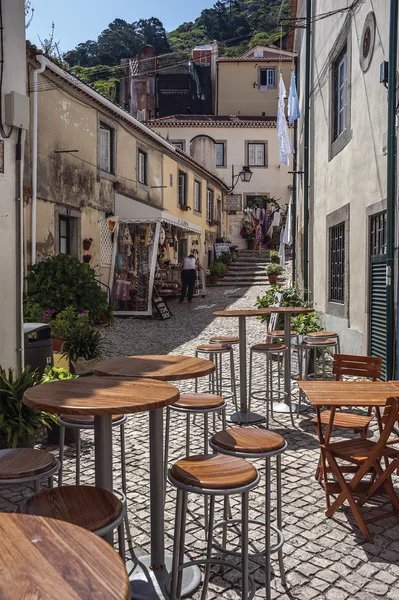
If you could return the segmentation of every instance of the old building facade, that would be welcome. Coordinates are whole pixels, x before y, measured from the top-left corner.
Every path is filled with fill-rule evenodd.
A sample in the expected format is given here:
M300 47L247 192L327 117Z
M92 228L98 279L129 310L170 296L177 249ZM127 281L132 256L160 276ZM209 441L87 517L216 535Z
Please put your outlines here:
M387 175L386 140L387 124L387 90L381 78L380 66L388 59L389 32L388 3L375 3L369 0L350 5L342 0L334 3L334 14L312 22L311 27L310 137L309 238L310 244L309 263L310 273L309 284L315 309L320 312L326 329L340 334L342 351L352 354L371 354L385 357L386 347L386 221ZM302 113L304 109L305 47L304 27L296 30L295 49L299 54L300 98ZM304 220L303 205L304 182L303 174L298 174L298 255L303 253ZM303 166L304 154L303 121L298 126L298 163ZM328 12L331 7L329 1L313 2L314 15ZM297 1L297 23L304 24L305 1ZM303 273L303 262L298 261L298 269Z
M125 213L122 217L133 219L147 216L149 207L160 220L162 215L171 215L170 220L199 232L203 251L202 259L206 264L208 250L217 236L216 211L217 201L228 188L223 181L189 156L172 145L97 92L31 49L27 64L31 83L34 69L40 69L37 86L30 85L31 95L37 94L38 113L37 117L38 143L35 150L33 136L29 136L26 147L26 163L24 184L26 247L26 265L54 254L68 252L83 258L83 240L92 238L90 265L97 268L103 281L108 283L112 250L105 220L111 215L117 218L121 206ZM32 206L36 206L36 255L32 255ZM35 176L33 156L37 151L37 199L32 199L32 180ZM214 199L210 212L206 210L209 194ZM198 183L201 191L198 197Z

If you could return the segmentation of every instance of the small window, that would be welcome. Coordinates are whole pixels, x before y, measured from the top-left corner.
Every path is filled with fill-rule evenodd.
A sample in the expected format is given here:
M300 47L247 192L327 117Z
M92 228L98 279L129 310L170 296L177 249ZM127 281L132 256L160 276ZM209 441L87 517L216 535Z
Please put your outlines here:
M177 148L183 151L185 150L185 142L183 141L171 141L170 143L174 145Z
M187 204L187 193L186 184L187 176L185 172L179 171L178 176L178 183L179 181L178 190L178 202L180 206L186 206Z
M63 216L59 216L59 254L70 254L70 240L71 236L70 225L70 218Z
M347 51L346 46L336 61L334 67L334 139L336 139L346 130L347 124Z
M260 68L259 71L259 85L261 86L274 87L276 86L275 77L275 68Z
M213 191L208 189L207 192L207 221L209 222L213 221L214 205L214 195Z
M201 183L195 179L194 184L194 210L197 212L201 212Z
M225 166L225 143L223 142L218 142L215 144L216 152L216 167L221 167Z
M139 149L138 154L138 182L144 185L147 185L147 154Z
M345 223L343 222L330 228L329 233L329 246L330 270L329 293L329 301L344 304L345 300L344 291L345 273Z
M112 173L113 171L113 130L109 127L103 123L100 123L100 170L105 172Z
M248 143L248 166L254 166L263 167L266 165L265 154L265 143Z

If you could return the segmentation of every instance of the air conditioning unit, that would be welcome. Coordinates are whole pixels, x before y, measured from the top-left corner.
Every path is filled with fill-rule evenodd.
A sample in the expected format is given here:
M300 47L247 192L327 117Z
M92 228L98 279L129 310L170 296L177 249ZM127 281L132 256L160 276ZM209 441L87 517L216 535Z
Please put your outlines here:
M142 109L137 111L137 119L140 121L146 121L147 119L147 111L146 109Z

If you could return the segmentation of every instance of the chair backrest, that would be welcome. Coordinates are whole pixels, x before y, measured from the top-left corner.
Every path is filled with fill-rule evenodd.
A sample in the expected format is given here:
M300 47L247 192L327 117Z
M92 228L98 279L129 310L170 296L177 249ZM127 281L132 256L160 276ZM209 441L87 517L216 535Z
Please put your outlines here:
M332 372L336 377L336 381L340 380L343 375L367 378L371 379L375 381L381 377L382 363L382 358L380 357L360 356L354 355L334 354Z

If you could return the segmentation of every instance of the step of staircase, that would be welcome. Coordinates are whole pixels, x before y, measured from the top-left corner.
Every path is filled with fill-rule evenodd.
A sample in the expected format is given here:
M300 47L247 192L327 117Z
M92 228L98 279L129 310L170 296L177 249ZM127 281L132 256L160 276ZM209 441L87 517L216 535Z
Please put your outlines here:
M271 287L269 283L268 278L247 278L231 279L227 277L218 280L216 286L242 287L261 286L267 286ZM282 285L286 282L286 278L278 278L278 284Z

